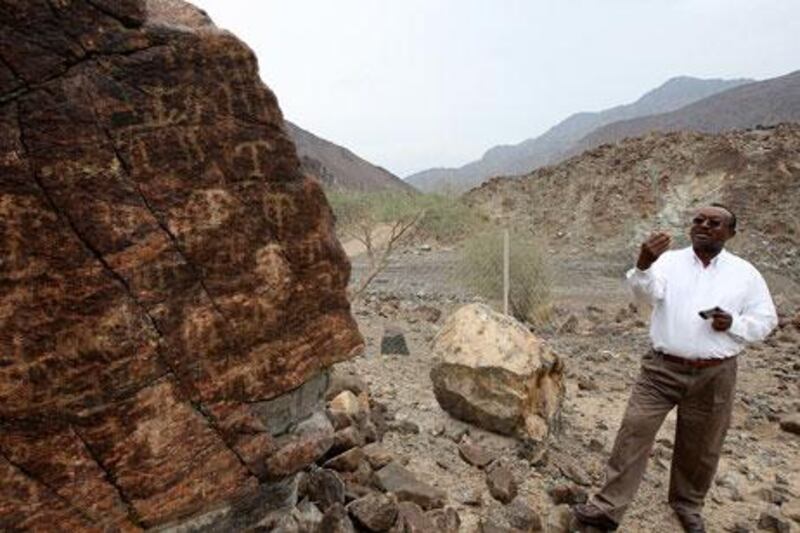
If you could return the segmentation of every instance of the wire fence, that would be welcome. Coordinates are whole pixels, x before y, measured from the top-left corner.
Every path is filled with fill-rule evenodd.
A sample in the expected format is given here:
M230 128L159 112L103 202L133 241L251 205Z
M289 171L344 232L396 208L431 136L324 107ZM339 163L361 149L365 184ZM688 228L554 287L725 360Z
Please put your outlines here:
M389 298L440 305L482 302L527 324L536 330L559 330L568 319L555 303L578 291L584 297L595 289L599 300L608 290L620 292L620 267L608 269L608 265L567 264L550 256L544 242L528 224L512 224L488 219L454 198L409 196L401 194L329 194L337 219L337 231L352 262L350 293L355 304L373 298Z

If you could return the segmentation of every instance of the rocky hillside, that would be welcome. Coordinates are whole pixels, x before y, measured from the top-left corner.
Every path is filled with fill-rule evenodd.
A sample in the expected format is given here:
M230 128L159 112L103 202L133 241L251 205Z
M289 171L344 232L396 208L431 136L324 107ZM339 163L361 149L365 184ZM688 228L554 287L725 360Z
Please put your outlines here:
M458 191L466 190L493 176L523 174L541 166L561 161L572 150L577 142L597 128L618 121L675 110L719 92L750 82L745 79L730 80L712 79L701 79L683 76L671 79L659 87L647 93L635 102L598 112L583 112L572 115L540 136L515 145L498 146L491 149L479 160L458 168L431 169L409 176L406 181L425 191L449 188Z
M286 120L287 131L297 148L303 170L320 180L326 189L367 191L396 190L415 192L415 188L383 168L374 165L356 155L349 150L317 136Z
M469 202L488 211L494 218L533 230L545 239L555 254L619 257L627 261L642 237L656 227L669 228L681 241L692 207L712 201L720 201L730 206L740 217L740 231L733 243L734 248L745 249L760 263L790 273L800 273L800 126L795 124L714 135L689 132L659 133L596 148L555 166L541 168L523 177L493 179L465 196Z
M800 70L787 75L734 88L714 95L668 113L657 114L609 124L588 134L571 152L575 153L608 142L615 142L626 137L636 137L652 131L676 131L685 130L712 133L772 125L782 122L800 122Z

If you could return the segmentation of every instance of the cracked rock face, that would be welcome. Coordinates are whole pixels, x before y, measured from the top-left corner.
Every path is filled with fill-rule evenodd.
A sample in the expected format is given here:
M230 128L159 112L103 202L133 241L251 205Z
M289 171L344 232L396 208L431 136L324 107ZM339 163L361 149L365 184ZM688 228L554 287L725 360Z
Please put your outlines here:
M344 294L350 266L332 230L332 215L318 184L302 175L274 95L259 81L254 54L233 36L216 28L201 12L181 2L129 0L0 0L0 479L0 529L46 527L57 522L63 530L145 528L180 519L253 490L263 477L264 465L278 448L259 405L298 387L332 363L349 357L363 345Z

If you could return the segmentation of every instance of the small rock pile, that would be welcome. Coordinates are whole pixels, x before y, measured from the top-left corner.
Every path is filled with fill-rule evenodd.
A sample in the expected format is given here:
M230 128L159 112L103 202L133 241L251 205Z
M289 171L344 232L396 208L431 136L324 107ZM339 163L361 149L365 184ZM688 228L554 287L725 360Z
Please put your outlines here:
M332 372L326 395L326 413L334 431L329 447L311 467L300 474L296 483L295 505L272 513L259 523L255 530L288 533L340 533L361 531L406 533L435 531L445 533L459 531L460 517L454 509L445 505L449 498L444 492L420 480L380 444L386 431L418 433L418 428L412 423L397 423L382 403L371 400L367 384L358 376L336 370Z
M540 513L531 497L520 492L520 484L508 462L494 452L471 440L470 436L463 436L458 446L459 455L465 462L485 472L485 483L492 498L504 505L499 513L487 509L478 526L479 533L519 533L545 531L552 533L568 533L574 525L570 509L572 505L586 502L588 498L588 490L573 483L563 482L554 485L547 491L554 505L546 515ZM462 499L465 504L480 507L484 506L481 495L478 494L470 500ZM567 478L572 477L564 474Z

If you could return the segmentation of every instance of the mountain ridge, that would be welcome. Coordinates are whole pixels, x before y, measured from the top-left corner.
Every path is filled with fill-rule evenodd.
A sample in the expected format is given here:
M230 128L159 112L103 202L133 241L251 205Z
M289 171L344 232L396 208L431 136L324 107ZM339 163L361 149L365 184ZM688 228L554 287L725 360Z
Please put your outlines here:
M729 80L696 78L688 76L677 76L649 91L632 103L620 105L596 112L579 112L569 116L539 136L511 145L498 145L487 150L480 159L456 168L433 168L407 176L405 180L423 191L443 190L449 187L458 192L474 187L492 176L522 174L544 165L556 163L571 154L572 143L576 143L596 128L620 120L673 110L722 91L752 82L752 80L742 78Z
M345 147L336 144L304 129L285 119L287 130L296 147L303 171L315 177L329 190L351 190L367 192L390 190L397 190L411 193L418 192L414 187L384 168L369 162Z
M759 126L768 126L783 122L800 122L800 70L785 75L747 84L718 93L670 112L646 116L608 124L591 132L577 143L572 154L606 143L616 142L627 137L637 137L653 131L667 132L680 130L715 133Z

